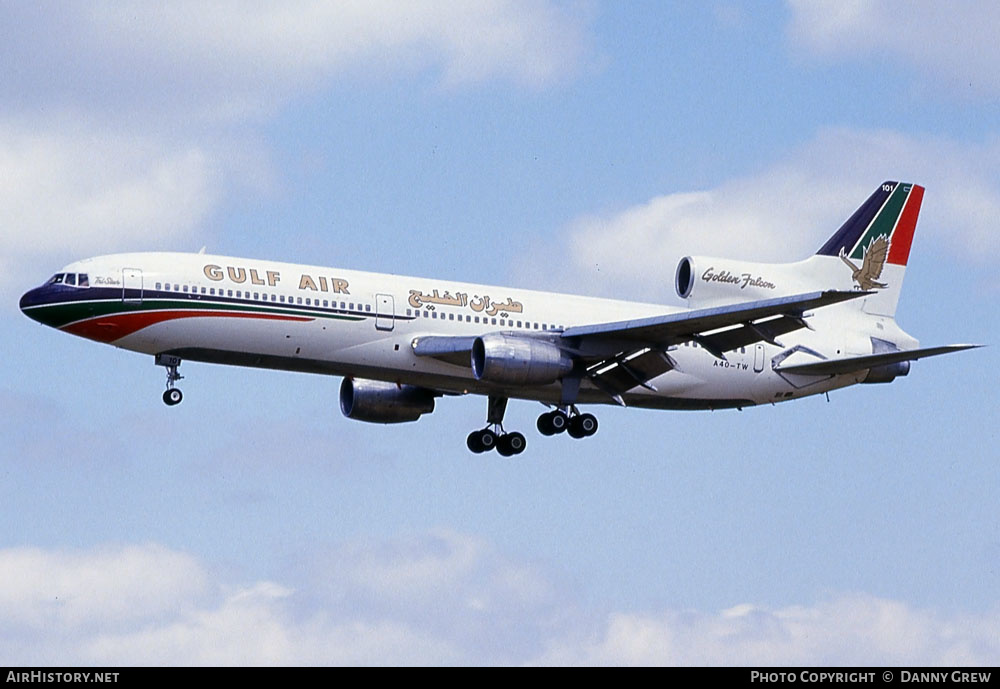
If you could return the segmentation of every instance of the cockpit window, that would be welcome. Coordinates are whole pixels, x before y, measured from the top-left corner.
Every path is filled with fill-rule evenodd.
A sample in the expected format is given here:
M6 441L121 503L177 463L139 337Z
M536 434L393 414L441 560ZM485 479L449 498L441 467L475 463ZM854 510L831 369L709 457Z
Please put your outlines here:
M65 278L65 274L60 273L55 275L49 280L48 284L61 284Z
M89 287L89 278L88 274L79 274L78 287Z
M65 284L73 286L77 285L76 284L76 274L68 273L65 279Z

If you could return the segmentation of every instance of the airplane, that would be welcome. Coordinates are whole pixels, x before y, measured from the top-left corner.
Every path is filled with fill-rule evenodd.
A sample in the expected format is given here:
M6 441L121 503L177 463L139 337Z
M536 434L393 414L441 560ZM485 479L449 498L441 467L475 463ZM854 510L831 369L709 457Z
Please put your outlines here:
M415 421L434 410L437 398L471 394L487 396L486 427L470 432L465 443L474 454L496 449L503 457L522 453L527 445L523 434L503 428L508 399L534 400L550 408L536 419L539 433L585 438L597 432L598 418L579 409L584 403L673 410L713 410L784 402L860 383L887 383L908 374L911 361L980 346L961 344L924 348L897 325L894 317L924 191L919 185L889 181L882 183L813 256L795 263L771 264L698 256L684 256L676 267L674 284L688 308L196 253L130 253L95 257L71 263L19 300L27 317L71 334L149 355L167 371L163 401L171 407L182 401L179 367L183 360L343 376L339 400L343 414L352 419L383 424Z

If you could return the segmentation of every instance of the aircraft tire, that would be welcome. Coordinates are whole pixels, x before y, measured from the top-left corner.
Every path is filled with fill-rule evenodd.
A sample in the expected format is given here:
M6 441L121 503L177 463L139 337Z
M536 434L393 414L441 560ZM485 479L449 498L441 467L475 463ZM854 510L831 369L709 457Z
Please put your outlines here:
M526 447L526 440L523 434L516 432L512 432L502 436L498 444L498 452L504 456L518 455L524 451Z
M476 447L482 448L478 452L487 452L496 448L498 444L498 435L488 428L472 432L469 443L474 435ZM476 452L478 451L473 449L471 443L469 448Z
M480 431L474 431L467 436L467 446L470 451L476 454L484 452L485 450L480 441Z
M162 397L165 404L169 406L174 406L180 403L183 399L183 395L180 389L176 388L169 388L164 393Z
M553 434L557 434L567 430L570 420L568 416L561 411L557 410L549 413L550 418L549 423L553 431Z
M594 415L587 413L579 416L576 420L585 437L589 437L595 434L598 428L598 423L597 419Z

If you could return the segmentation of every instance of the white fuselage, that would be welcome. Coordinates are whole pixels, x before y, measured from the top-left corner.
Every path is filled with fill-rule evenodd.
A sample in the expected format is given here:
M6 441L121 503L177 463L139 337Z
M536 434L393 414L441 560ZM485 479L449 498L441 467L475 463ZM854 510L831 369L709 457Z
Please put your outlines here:
M446 392L486 394L556 403L560 396L559 384L507 387L475 380L471 367L415 354L413 341L430 336L474 337L497 332L526 337L553 338L571 326L636 319L686 311L678 307L268 261L184 253L138 253L98 257L73 263L62 271L89 275L89 290L102 290L103 310L117 308L112 302L126 300L140 327L116 337L100 335L101 319L87 316L94 325L78 334L146 354L172 353L184 359L351 376L422 386ZM777 360L804 355L830 357L871 353L871 334L890 340L912 342L891 319L868 315L849 305L835 305L806 315L809 327L779 337L780 346L764 342L733 350L720 359L690 340L667 349L677 367L621 396L627 405L669 408L719 408L783 401L861 382L864 372L823 378L781 375L772 369ZM613 398L584 380L577 401L585 403L613 403ZM72 322L63 329L74 332Z

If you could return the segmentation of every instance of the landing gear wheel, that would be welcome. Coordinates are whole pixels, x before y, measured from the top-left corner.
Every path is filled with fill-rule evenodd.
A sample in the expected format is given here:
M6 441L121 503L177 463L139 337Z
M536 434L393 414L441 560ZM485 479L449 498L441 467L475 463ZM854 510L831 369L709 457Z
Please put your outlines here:
M183 395L180 389L176 388L169 388L164 393L162 397L165 404L169 406L174 406L180 403L183 399Z
M497 452L503 456L507 457L519 454L524 451L526 444L526 440L522 433L516 432L512 432L500 436L497 446Z
M584 436L587 437L594 435L597 431L598 427L598 421L594 415L587 413L577 417L576 421L584 432Z
M549 417L549 424L553 432L552 434L557 434L566 430L570 422L569 417L562 411L556 410L544 415Z
M551 413L543 413L537 418L536 425L537 430L544 436L550 436L556 433L551 421Z
M486 450L481 444L479 438L479 431L472 431L467 438L467 446L470 451L476 454L482 453Z
M593 435L597 431L598 423L596 418L591 414L581 414L570 419L568 431L571 437L579 439Z
M495 448L498 443L498 435L488 428L471 432L467 439L467 447L474 453L480 453L489 451Z

